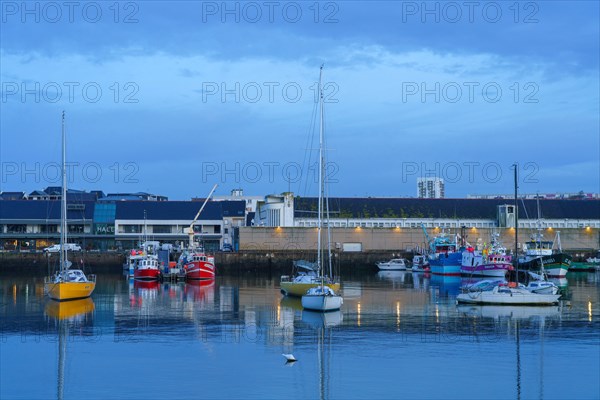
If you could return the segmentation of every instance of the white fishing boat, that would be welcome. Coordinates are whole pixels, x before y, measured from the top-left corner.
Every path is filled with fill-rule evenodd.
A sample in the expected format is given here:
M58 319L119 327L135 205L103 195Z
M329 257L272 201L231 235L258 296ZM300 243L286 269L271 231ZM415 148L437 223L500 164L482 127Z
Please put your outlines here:
M380 262L376 263L377 267L381 270L390 270L403 271L407 270L406 261L405 259L401 258L396 258L385 262Z
M412 272L430 272L430 265L427 256L425 255L415 254L412 261L412 266L411 268Z
M324 146L323 96L322 87L322 79L323 65L320 69L319 86L319 105L320 113L319 136L319 188L317 234L317 260L316 265L317 271L320 281L316 286L308 289L301 299L302 305L305 309L317 311L331 311L340 310L343 300L331 287L326 285L326 281L332 279L333 272L332 265L331 240L331 235L329 219L329 206L325 179L326 175L325 151ZM325 219L327 230L327 246L323 247L323 219ZM323 266L326 258L328 268L327 272Z

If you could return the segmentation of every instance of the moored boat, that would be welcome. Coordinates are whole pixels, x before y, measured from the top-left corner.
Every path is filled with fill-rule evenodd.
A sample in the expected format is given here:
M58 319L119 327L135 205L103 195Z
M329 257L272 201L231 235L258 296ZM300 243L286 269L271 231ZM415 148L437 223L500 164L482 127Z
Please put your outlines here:
M390 270L403 271L407 269L406 264L406 260L402 258L396 258L385 262L380 262L376 263L377 267L381 270Z
M139 280L159 280L161 275L159 267L157 255L146 254L142 259L138 260L135 266L134 273L134 279Z
M310 288L301 298L301 302L304 309L315 311L339 311L343 303L343 298L335 293L332 289L324 285L319 285L319 286Z
M517 285L513 286L509 284L496 284L489 290L470 290L457 296L457 302L462 303L485 304L531 305L553 305L558 303L560 295L556 294L544 294L532 292L521 285Z
M215 278L215 270L214 257L206 255L203 251L196 250L188 253L186 250L180 257L179 264L184 270L186 279L192 280L213 279Z
M553 241L545 241L541 240L541 236L538 235L537 239L533 239L525 244L525 256L519 259L519 269L530 271L539 271L543 268L550 277L565 277L572 263L572 257L564 252L553 250Z
M465 275L476 276L497 277L502 278L506 276L508 272L513 270L512 261L512 257L506 254L506 249L500 245L497 239L499 235L493 232L491 242L489 246L485 246L481 251L469 246L462 254L461 273Z
M184 250L178 260L177 267L184 271L186 280L193 280L214 279L216 274L214 257L207 255L204 251L202 246L198 246L194 239L195 234L194 225L197 220L216 189L217 185L215 184L208 195L186 231L188 235L188 248Z
M298 260L293 262L293 275L283 275L280 279L280 289L281 293L287 296L292 296L301 297L311 288L315 287L321 284L329 287L336 292L338 292L340 288L340 283L327 277L323 277L319 276L319 270L317 263L313 263L305 260Z
M322 80L323 66L321 66L318 85L319 91L319 109L320 113L319 136L319 189L317 235L317 251L316 272L313 266L313 271L315 271L319 282L316 287L310 287L303 295L301 299L302 306L306 309L316 311L332 311L339 310L343 302L342 297L335 292L332 288L326 285L326 281L330 282L333 280L330 221L329 220L329 205L327 195L328 191L325 180L326 172L324 141L323 104ZM325 224L327 228L326 234L327 240L323 238L322 230Z
M46 277L44 281L44 289L46 293L51 299L59 301L81 299L89 297L95 289L96 281L96 276L92 275L86 276L82 269L69 269L72 264L68 259L67 240L67 187L66 152L65 117L64 111L62 117L62 168L61 173L62 177L61 198L60 254L58 271L54 275Z
M425 255L417 254L413 257L412 263L412 267L411 268L412 272L430 272L430 265L428 259Z
M435 275L460 276L461 270L462 252L458 250L456 242L449 239L446 234L442 233L434 238L430 243L431 251L428 260L430 264L431 273Z
M323 96L321 84L322 70L321 66L319 82L319 156L319 170L318 174L319 178L319 195L318 199L317 246L316 245L317 258L316 262L311 262L304 260L297 260L293 262L293 274L281 276L280 283L280 287L281 293L287 296L304 296L309 290L318 286L328 287L332 292L338 292L340 288L339 282L333 275L332 267L331 236L329 220L329 205L326 193L325 177L326 175L325 166L323 104ZM323 221L324 217L326 219L327 233L327 247L324 246L322 230L324 225ZM329 291L323 288L323 293ZM324 264L327 259L327 265Z

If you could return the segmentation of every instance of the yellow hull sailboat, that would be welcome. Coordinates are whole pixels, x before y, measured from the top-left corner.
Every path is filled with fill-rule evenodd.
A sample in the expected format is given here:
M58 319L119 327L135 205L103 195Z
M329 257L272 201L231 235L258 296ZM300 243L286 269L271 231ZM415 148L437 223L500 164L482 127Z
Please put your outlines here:
M71 263L67 257L67 212L66 197L67 193L66 184L67 180L66 165L65 113L63 111L62 118L62 172L61 205L60 246L60 254L59 269L57 273L46 278L44 287L46 292L50 298L59 301L80 299L89 297L95 288L96 283L96 279L95 275L86 276L82 270L78 269L70 269Z
M57 301L82 299L90 297L95 288L95 275L90 275L86 281L79 282L65 281L61 281L55 282L49 279L45 282L45 288L46 292L50 298ZM80 270L72 270L68 272L74 272Z

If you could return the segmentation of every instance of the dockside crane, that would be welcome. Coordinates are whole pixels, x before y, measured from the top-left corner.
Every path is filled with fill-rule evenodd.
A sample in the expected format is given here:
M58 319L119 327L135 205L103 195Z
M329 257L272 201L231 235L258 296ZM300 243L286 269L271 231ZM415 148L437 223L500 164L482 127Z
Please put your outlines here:
M189 226L186 230L189 240L188 246L190 250L191 249L194 248L194 237L195 233L193 227L193 226L198 219L206 205L209 200L216 189L218 185L216 184L215 184L209 194L206 198L198 212Z

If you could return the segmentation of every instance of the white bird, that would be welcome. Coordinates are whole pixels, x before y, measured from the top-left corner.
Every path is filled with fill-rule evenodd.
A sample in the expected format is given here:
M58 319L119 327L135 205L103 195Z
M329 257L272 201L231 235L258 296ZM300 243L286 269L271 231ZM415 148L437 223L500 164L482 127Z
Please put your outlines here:
M282 354L282 356L286 358L287 362L293 362L297 361L293 354Z

